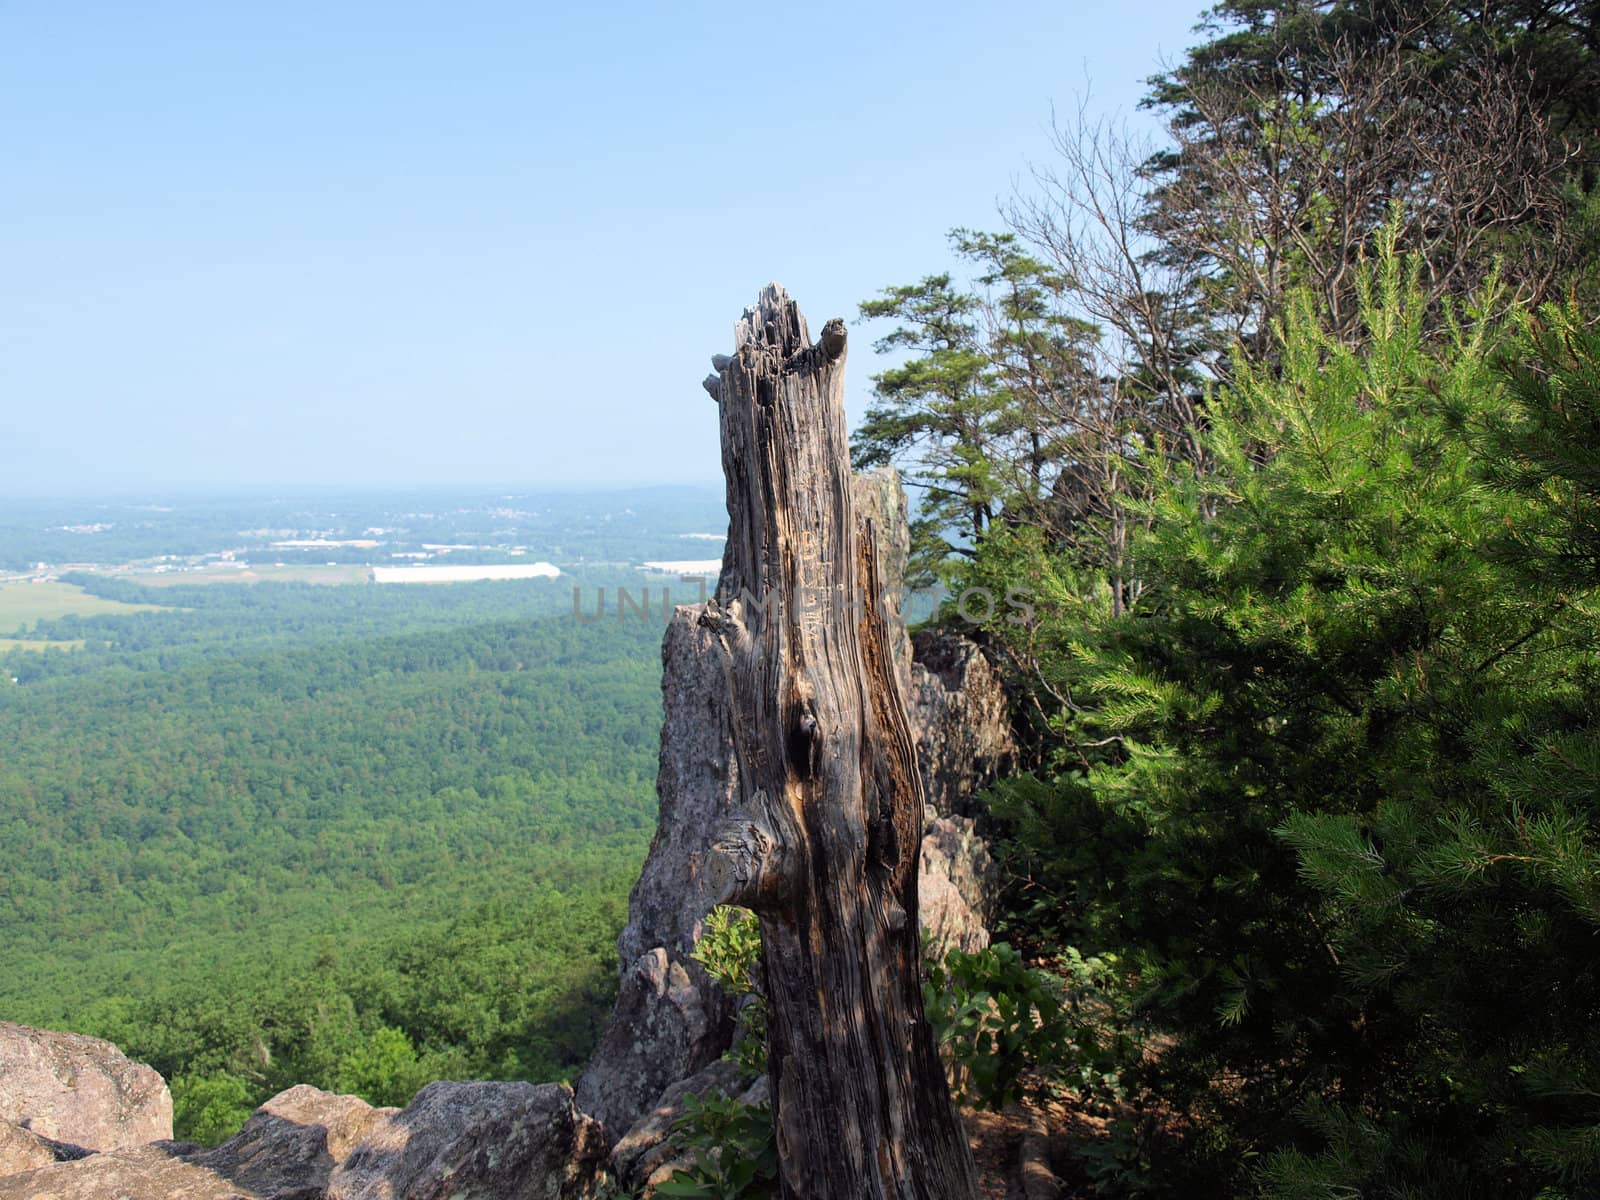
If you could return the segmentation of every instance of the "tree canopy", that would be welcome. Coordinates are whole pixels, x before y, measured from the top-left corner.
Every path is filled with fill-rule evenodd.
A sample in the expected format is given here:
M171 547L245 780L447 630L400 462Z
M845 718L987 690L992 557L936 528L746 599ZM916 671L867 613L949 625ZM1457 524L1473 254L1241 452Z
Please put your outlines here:
M1011 929L1047 960L1106 963L1075 1046L1038 1069L1110 1123L1079 1157L1102 1194L1578 1198L1600 1186L1600 957L1600 732L1595 725L1600 643L1600 341L1595 313L1597 15L1592 4L1371 5L1248 1L1210 9L1197 47L1151 81L1149 104L1168 118L1168 139L1146 146L1107 126L1068 120L1057 132L1057 154L1009 204L1005 233L951 235L967 279L942 272L862 306L903 323L889 344L912 355L878 378L879 405L856 439L861 457L905 461L926 485L926 564L950 589L1027 596L1033 620L950 602L940 618L971 631L1008 673L1028 761L989 795L1007 870ZM1083 1047L1120 1059L1117 1071L1084 1074Z

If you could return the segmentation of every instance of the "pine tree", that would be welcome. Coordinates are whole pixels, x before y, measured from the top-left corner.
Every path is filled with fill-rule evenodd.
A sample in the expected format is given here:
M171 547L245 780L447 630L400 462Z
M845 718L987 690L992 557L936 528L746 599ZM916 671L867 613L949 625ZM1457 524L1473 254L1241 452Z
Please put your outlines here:
M1137 1077L1193 1121L1181 1194L1484 1196L1589 1195L1600 1176L1600 957L1592 951L1600 932L1600 751L1595 722L1600 635L1592 551L1600 342L1551 317L1524 336L1448 316L1434 338L1417 274L1392 256L1362 276L1359 349L1332 334L1304 295L1290 309L1272 365L1246 365L1213 404L1204 471L1151 456L1150 530L1134 547L1145 591L1133 612L1117 618L1087 598L1028 636L1054 637L1074 752L1058 754L1055 777L1004 785L995 807L1016 829L1018 866L1056 898L1058 930L1087 952L1114 951L1133 964L1135 1012L1165 1036Z
M900 324L873 344L878 353L910 352L908 359L873 376L875 404L867 410L852 440L852 463L858 470L896 463L921 499L919 516L912 524L911 582L924 585L933 579L938 562L981 538L1000 506L990 454L997 435L997 415L990 396L991 367L982 342L978 296L957 289L948 273L929 276L915 284L892 287L860 305L862 317L893 319Z

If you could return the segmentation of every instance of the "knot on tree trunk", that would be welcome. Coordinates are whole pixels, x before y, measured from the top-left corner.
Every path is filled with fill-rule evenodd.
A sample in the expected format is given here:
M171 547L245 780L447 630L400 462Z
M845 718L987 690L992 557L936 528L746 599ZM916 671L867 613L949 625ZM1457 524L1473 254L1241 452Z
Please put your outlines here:
M715 836L708 861L708 876L719 904L735 904L758 912L778 906L787 899L791 884L782 842L761 813L755 813L724 823ZM754 801L759 806L766 806L766 793L758 792Z
M841 318L833 318L826 323L822 332L820 344L824 359L830 364L839 360L844 354L846 348L847 334L844 322Z

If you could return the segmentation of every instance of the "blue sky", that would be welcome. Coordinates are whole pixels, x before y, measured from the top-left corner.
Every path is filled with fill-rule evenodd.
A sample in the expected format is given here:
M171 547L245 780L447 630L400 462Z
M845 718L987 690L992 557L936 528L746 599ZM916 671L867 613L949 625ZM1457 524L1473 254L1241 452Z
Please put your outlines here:
M710 353L727 350L738 312L770 278L788 286L815 329L832 314L852 320L850 410L859 412L870 391L872 329L855 322L860 299L946 267L945 232L953 226L996 227L996 203L1049 155L1049 114L1090 87L1095 111L1132 111L1147 75L1188 46L1200 3L878 3L786 5L283 2L112 3L0 0L0 492L37 494L264 486L554 486L713 480L720 474L713 405L699 387Z

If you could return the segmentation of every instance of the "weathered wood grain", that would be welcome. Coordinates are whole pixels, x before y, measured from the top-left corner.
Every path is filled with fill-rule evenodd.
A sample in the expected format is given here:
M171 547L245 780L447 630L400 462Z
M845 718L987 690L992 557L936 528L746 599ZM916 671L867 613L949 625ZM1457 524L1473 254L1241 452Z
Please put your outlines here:
M916 886L923 794L903 693L884 622L873 523L855 516L843 406L846 333L842 320L829 321L814 345L795 303L773 284L737 324L735 352L707 388L718 402L731 531L716 601L702 618L727 648L736 758L746 814L719 835L715 867L728 899L752 907L761 918L769 1006L769 1050L784 1195L795 1200L965 1200L976 1195L975 1174L922 1009Z

